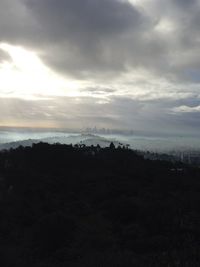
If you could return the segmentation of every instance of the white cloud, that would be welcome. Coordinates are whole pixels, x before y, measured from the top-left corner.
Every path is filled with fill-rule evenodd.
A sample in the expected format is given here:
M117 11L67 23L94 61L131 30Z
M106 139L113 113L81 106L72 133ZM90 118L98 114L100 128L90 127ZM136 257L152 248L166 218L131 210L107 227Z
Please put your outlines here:
M175 107L172 109L173 112L178 113L193 113L200 112L200 104L199 106L191 107L184 105L183 106Z

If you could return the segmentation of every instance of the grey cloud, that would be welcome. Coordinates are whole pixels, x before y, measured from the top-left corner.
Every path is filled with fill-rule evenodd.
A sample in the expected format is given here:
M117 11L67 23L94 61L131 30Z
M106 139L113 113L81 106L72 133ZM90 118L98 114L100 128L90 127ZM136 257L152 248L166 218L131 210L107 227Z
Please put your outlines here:
M199 6L195 0L189 1L183 0L167 1L153 0L150 7L151 14L147 14L143 9L138 10L136 6L131 5L128 1L112 0L60 0L56 2L53 0L44 0L40 1L34 0L2 0L0 4L0 27L1 41L5 41L32 47L40 51L40 55L45 62L59 72L69 75L85 77L96 79L100 76L103 79L110 79L110 75L115 76L127 71L127 67L135 68L145 68L153 72L157 75L164 75L169 79L188 80L192 80L192 77L185 77L184 72L194 68L200 67L199 59L194 55L199 52ZM163 34L154 30L156 26L163 18L173 22L177 30L173 33Z
M187 129L196 123L196 128L200 128L198 120L198 114L171 114L174 107L188 106L192 108L199 106L197 90L196 86L200 81L200 61L198 56L200 52L199 44L200 36L199 30L200 24L200 6L198 1L174 0L175 1L155 0L149 1L149 8L138 9L127 1L111 0L25 0L0 0L0 41L30 47L37 51L46 64L65 75L72 75L78 78L95 81L96 86L84 89L86 93L99 95L99 98L56 98L51 100L35 101L27 101L12 99L0 100L1 112L0 117L1 121L12 120L25 121L34 123L46 121L58 123L63 127L67 124L73 126L95 124L95 123L109 127L115 126L144 129L151 128L164 128L164 123L168 129L175 129L178 124L181 129ZM155 87L144 100L130 98L131 94L123 97L114 97L115 90L110 85L112 80L116 88L117 78L130 70L135 70L142 68L152 74L153 79L163 77L174 85L174 96L184 84L184 90L192 93L194 95L178 99L170 96L171 90L167 85L146 83L151 87ZM143 85L133 81L133 86L127 88L131 90L138 86L139 90L143 91ZM104 94L110 94L109 103L105 103L100 97ZM8 56L0 50L0 61L9 60ZM157 101L154 96L158 91L159 95ZM163 28L158 28L164 23ZM126 85L126 77L123 84ZM108 87L102 85L108 84Z
M88 93L86 92L93 94L97 94L101 95L106 94L111 94L117 91L116 90L116 89L101 87L93 87L89 88L85 88L80 91L84 92Z
M1 110L0 117L0 121L6 125L10 122L18 124L33 126L40 125L44 126L48 125L57 127L68 128L84 128L97 126L98 128L102 127L111 128L140 130L164 133L185 133L199 131L200 129L199 119L200 113L198 112L193 113L191 112L178 114L177 112L172 112L172 108L189 104L194 107L198 105L192 98L188 103L186 100L181 102L179 100L175 101L165 100L159 102L155 101L140 101L128 98L129 97L113 97L109 103L105 103L99 104L101 98L83 97L79 98L67 97L58 97L53 99L37 101L14 99L8 99L0 98L0 104Z
M39 25L38 25L36 20L32 16L27 8L24 3L20 0L1 0L0 5L0 41L3 42L7 42L18 45L24 45L24 44L30 47L34 46L35 41L37 37L39 30Z
M67 38L68 35L73 36L80 35L83 37L88 34L94 35L96 38L99 35L111 35L122 32L128 28L138 25L140 17L139 13L127 2L121 2L117 0L87 0L83 1L79 0L61 0L58 2L51 0L40 1L34 0L27 0L26 3L30 9L41 22L43 27L47 32L47 34L51 34L51 38L57 39Z
M46 43L46 53L44 53L43 58L47 64L49 64L60 72L77 76L98 78L99 76L107 79L120 73L127 71L127 66L135 68L146 68L159 75L164 75L169 78L181 80L190 78L184 76L183 72L189 68L199 67L199 62L191 49L199 50L198 39L199 34L196 20L198 19L198 8L195 1L183 1L178 0L165 3L165 10L171 11L165 14L162 5L162 1L157 1L157 9L161 11L159 20L166 17L175 23L176 31L174 34L165 36L159 33L155 33L154 28L156 24L153 12L151 19L127 2L121 2L117 0L89 0L85 1L77 0L74 1L70 0L66 1L62 0L55 4L53 0L40 1L32 0L27 0L26 4L33 17L35 17L41 26L42 37L40 41Z
M189 8L195 6L193 5L197 5L198 1L199 0L188 0L190 1L186 0L172 0L172 3L176 3L175 4L179 6L177 7L184 8Z
M124 68L125 63L129 56L124 46L126 42L131 41L134 47L134 43L130 40L134 39L136 44L141 27L147 26L147 20L132 5L125 1L113 0L89 0L85 1L77 0L70 0L66 1L62 0L58 2L51 0L42 1L28 0L25 2L29 10L41 25L41 30L43 33L43 39L46 39L46 53L42 58L48 63L55 67L60 71L71 72L80 72L84 74L92 73L96 71L103 72L109 72L118 71Z
M124 126L128 122L128 116L134 115L135 117L140 105L136 103L132 105L133 101L126 99L122 99L122 102L118 99L113 100L110 104L98 104L98 101L102 98L96 99L88 97L80 98L65 97L65 98L58 97L53 99L37 101L25 100L10 98L8 99L0 98L1 113L0 114L0 121L6 123L10 121L15 122L24 122L35 125L40 122L51 122L63 127L73 127L75 126L80 128L80 125L85 126L101 125L103 127L111 127L109 128ZM127 120L124 122L126 116Z

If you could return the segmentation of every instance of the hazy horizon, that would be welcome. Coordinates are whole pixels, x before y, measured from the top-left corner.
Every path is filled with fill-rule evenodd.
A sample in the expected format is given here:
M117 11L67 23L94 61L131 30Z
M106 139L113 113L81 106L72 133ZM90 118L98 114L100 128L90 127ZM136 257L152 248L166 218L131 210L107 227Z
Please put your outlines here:
M99 145L103 147L109 146L112 141L116 147L121 146L125 146L128 144L131 149L135 150L156 152L159 153L165 153L194 152L200 152L200 147L199 136L188 136L164 135L160 135L150 134L139 132L125 132L113 131L105 132L100 130L95 132L83 131L70 131L58 129L56 130L38 129L13 128L9 129L0 130L0 150L6 149L15 148L21 145L24 146L32 146L33 143L43 142L52 144L56 143L65 144L84 144L88 146L95 145L93 146Z

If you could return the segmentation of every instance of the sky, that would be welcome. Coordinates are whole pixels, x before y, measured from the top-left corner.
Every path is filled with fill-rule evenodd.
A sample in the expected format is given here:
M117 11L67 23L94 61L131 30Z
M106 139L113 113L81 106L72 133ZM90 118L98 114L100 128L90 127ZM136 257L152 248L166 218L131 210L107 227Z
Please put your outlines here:
M48 127L82 129L90 127L117 129L129 129L163 133L186 134L198 134L200 129L200 4L200 0L68 0L0 0L0 126Z

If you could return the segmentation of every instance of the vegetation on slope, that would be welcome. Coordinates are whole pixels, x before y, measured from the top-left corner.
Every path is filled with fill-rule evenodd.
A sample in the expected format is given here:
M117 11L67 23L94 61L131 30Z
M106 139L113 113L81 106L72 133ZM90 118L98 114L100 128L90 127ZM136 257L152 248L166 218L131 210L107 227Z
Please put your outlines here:
M40 143L26 148L21 147L0 153L0 265L6 267L18 267L85 266L89 267L102 266L106 267L111 266L125 267L135 266L139 267L158 266L172 267L177 266L200 266L200 260L200 173L199 169L186 166L180 163L175 163L145 160L133 151L126 148L116 148L112 145L108 148L62 145L58 144L52 145Z

